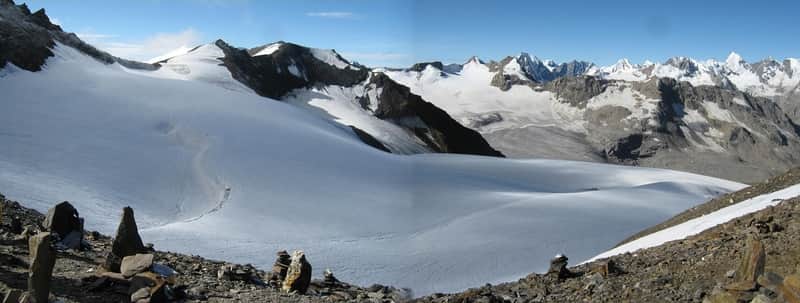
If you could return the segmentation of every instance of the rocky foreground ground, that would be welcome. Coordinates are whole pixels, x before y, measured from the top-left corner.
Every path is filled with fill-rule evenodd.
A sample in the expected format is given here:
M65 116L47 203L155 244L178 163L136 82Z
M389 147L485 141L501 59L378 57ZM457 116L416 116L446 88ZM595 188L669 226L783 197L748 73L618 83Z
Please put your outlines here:
M153 255L152 265L131 277L123 276L125 269L123 264L122 273L106 270L110 254L115 246L114 239L96 232L86 232L84 241L78 249L65 248L63 240L53 244L56 257L49 285L50 289L50 301L57 302L250 302L397 302L408 301L410 291L379 285L360 287L339 281L330 273L325 273L325 280L311 280L302 293L296 290L283 291L281 283L273 280L274 271L264 271L251 266L211 260L196 256L154 250L148 245L141 255ZM23 206L15 201L8 201L0 194L0 279L0 297L3 303L20 302L28 289L28 281L32 258L29 252L29 239L44 228L45 215ZM289 261L285 266L275 266L285 276ZM145 294L140 289L146 289L149 294ZM275 252L264 251L270 256Z
M193 302L539 302L800 302L800 197L781 201L778 205L733 220L686 239L569 268L567 256L558 256L551 261L550 271L545 274L532 274L517 281L496 285L487 285L455 294L438 294L412 299L410 291L381 285L359 287L339 281L328 271L324 280L309 281L302 291L286 286L291 256L283 251L277 255L275 267L269 271L195 256L159 251L146 244L135 256L152 255L152 261L145 257L146 265L127 277L124 263L137 258L128 257L119 270L109 270L109 262L121 261L108 256L120 251L120 242L130 242L132 211L129 219L123 218L116 240L96 232L85 232L83 241L70 241L71 235L59 237L53 246L56 257L49 285L51 301L74 302L132 302ZM0 196L0 294L8 297L3 302L17 302L27 289L32 257L28 247L53 223L42 214ZM673 225L745 199L800 183L800 170L794 169L785 174L741 191L720 197L654 227L653 231Z

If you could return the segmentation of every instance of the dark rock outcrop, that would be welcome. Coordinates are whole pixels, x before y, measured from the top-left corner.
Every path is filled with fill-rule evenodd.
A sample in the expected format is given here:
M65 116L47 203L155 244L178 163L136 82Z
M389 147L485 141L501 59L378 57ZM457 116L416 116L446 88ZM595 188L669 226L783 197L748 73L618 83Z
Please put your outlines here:
M240 81L262 96L275 99L279 99L287 93L295 89L309 87L316 84L350 86L364 81L368 75L368 69L352 64L342 69L317 59L309 48L290 43L283 43L272 53L268 55L252 56L259 49L249 50L235 48L229 45L222 40L217 40L214 44L224 51L225 57L220 59L236 80ZM347 62L344 58L337 57L340 61Z
M360 140L366 144L382 151L391 153L391 151L377 139L368 133L356 127L351 125L350 127Z
M60 26L53 24L43 8L33 13L24 5L15 6L13 1L1 1L0 6L0 41L4 41L0 45L0 68L4 67L9 62L20 68L30 71L39 71L47 59L53 56L52 48L56 46L56 42L73 47L105 64L110 64L116 62L126 67L140 69L155 69L159 66L124 59L113 56L84 42L73 33L65 33Z
M480 134L458 123L445 112L432 104L424 100L419 96L411 93L409 88L398 84L383 73L374 73L370 79L370 83L381 89L378 106L374 113L376 117L392 122L397 125L410 129L420 139L436 152L482 155L500 157L504 155L492 148Z
M408 69L411 71L422 72L428 66L432 66L437 69L441 71L445 70L444 69L444 65L441 63L443 62L436 61L432 62L423 62L417 63L413 65Z
M590 76L579 76L577 77L561 77L544 85L544 89L553 92L558 99L571 105L580 108L585 108L588 100L604 92L610 81Z

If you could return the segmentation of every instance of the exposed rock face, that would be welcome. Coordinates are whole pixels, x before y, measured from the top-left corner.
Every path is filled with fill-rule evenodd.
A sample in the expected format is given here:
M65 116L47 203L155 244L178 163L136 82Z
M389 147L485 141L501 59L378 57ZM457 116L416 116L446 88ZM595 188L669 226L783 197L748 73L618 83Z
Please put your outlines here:
M243 83L260 95L275 99L279 99L292 90L318 84L329 85L351 86L364 81L368 75L368 69L359 66L351 65L344 69L333 66L316 58L309 48L290 43L281 43L278 49L268 55L250 56L257 53L258 48L249 51L235 48L220 40L214 43L224 51L225 57L221 59L235 79ZM348 62L339 56L337 59Z
M50 281L55 264L56 258L56 252L52 246L53 238L49 232L43 232L29 238L30 263L28 279L28 290L34 302L39 303L48 302L50 290Z
M295 292L305 294L310 284L312 272L312 268L310 264L306 259L303 251L295 251L292 255L291 263L287 271L286 278L283 283L282 289L287 292Z
M356 127L351 125L350 127L359 138L363 142L368 145L385 152L391 152L386 146L377 139L368 133Z
M61 244L68 248L79 249L83 243L83 218L79 217L78 211L68 202L64 201L49 209L46 217L43 223L45 230L57 235L61 240Z
M33 13L24 5L15 6L13 1L0 1L0 41L4 41L0 46L0 68L4 67L9 62L23 69L30 71L39 71L47 59L53 56L52 49L58 42L73 47L106 64L110 64L116 62L129 68L148 69L156 69L158 66L128 60L115 57L92 46L80 40L74 33L64 33L59 26L52 23L43 9Z
M605 91L609 81L590 76L580 76L578 77L562 77L548 83L544 86L545 89L554 93L557 98L566 102L573 106L580 108L585 108L587 101L593 97L598 95Z
M138 228L135 221L133 209L129 207L125 207L123 210L123 214L114 239L111 252L107 257L105 267L109 270L115 272L120 272L120 266L123 258L145 252L146 249L138 233Z
M437 69L441 71L445 70L444 69L442 62L436 61L432 62L422 62L414 64L409 70L414 71L420 72L424 70L429 66L432 66Z
M370 83L381 89L377 108L374 115L381 119L391 121L398 125L408 128L414 132L416 136L434 150L439 152L481 155L503 157L501 153L493 149L480 134L463 126L453 119L445 112L418 96L411 93L410 89L397 83L381 72L371 76Z

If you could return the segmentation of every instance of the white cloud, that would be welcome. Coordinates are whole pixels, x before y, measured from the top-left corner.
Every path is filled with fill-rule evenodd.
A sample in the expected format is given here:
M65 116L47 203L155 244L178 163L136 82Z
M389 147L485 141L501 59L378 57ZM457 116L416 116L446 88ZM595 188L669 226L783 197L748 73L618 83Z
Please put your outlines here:
M202 42L202 35L197 31L191 28L182 31L173 33L158 33L141 40L130 40L120 39L119 35L95 33L91 31L77 34L80 38L100 49L122 58L144 61L151 59L180 48L194 47Z
M57 18L55 18L51 17L50 20L51 23L55 25L61 26L62 25L59 19Z
M306 13L306 16L313 17L329 18L338 19L347 19L352 18L356 16L355 14L351 12L337 11L326 11L324 12L310 12Z

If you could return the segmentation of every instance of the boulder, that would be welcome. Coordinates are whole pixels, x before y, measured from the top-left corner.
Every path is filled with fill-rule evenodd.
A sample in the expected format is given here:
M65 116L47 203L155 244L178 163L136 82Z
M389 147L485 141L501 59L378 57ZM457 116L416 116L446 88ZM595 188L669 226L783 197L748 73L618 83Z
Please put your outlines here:
M746 249L745 254L738 267L736 274L736 281L741 282L755 282L760 275L764 273L765 257L766 259L765 250L763 244L756 236L750 235L746 241Z
M571 277L572 273L567 269L568 259L567 257L561 254L557 254L550 262L550 266L548 270L547 275L555 275L559 279L563 279Z
M288 269L286 278L283 283L282 289L287 292L296 292L301 294L305 294L310 284L312 272L312 268L310 264L306 259L304 252L299 250L293 252L290 265Z
M62 245L72 249L79 249L83 240L83 219L79 217L78 211L68 202L64 201L49 209L43 224L45 231L49 231L54 235L58 235L59 239L66 239L68 236L71 237L69 243L62 242Z
M106 269L115 272L120 272L121 260L125 257L147 252L138 232L138 228L135 221L133 209L129 207L124 207L122 216L116 235L112 244L112 248L111 252L107 257L104 265Z
M152 268L153 264L154 256L151 254L135 254L137 255L128 256L124 257L121 262L120 271L124 277L131 277L139 273L143 272L148 271Z
M30 261L28 281L28 290L34 302L48 302L50 287L50 281L55 263L56 259L56 252L52 245L53 238L50 232L43 232L29 238Z

